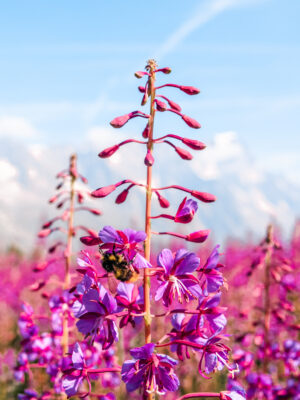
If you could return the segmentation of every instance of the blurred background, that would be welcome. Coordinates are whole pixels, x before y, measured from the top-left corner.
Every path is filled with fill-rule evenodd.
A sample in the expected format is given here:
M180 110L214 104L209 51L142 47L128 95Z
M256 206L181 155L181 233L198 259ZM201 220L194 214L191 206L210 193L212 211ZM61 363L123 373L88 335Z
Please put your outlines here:
M148 58L155 58L161 67L170 66L173 73L159 78L161 83L172 82L201 88L200 95L190 97L171 88L164 93L182 106L184 113L198 120L202 125L201 129L193 132L175 115L168 113L157 115L156 135L171 133L198 139L207 144L207 149L190 161L182 161L170 148L155 149L154 179L156 184L184 184L190 188L214 193L218 198L217 203L201 206L195 226L212 229L214 239L221 242L228 237L262 237L269 222L277 224L288 238L300 211L300 139L299 130L300 82L299 71L300 65L299 0L220 0L180 2L86 1L71 0L44 2L29 0L25 2L12 0L2 4L0 18L0 237L2 250L13 244L25 251L32 249L41 221L52 215L46 200L52 195L56 173L67 166L70 152L78 152L80 170L89 180L91 190L127 178L144 181L146 172L143 167L144 151L134 144L124 147L108 161L99 159L97 155L102 149L130 137L139 138L144 122L135 119L120 130L114 130L108 122L115 117L140 108L141 97L136 87L141 83L134 76L134 71L143 69ZM108 223L122 229L132 222L141 229L144 204L140 195L132 192L126 203L115 208L113 196L97 203L104 213L100 220L91 219L91 226L97 230ZM173 211L177 209L176 194L169 192L169 200L175 199Z

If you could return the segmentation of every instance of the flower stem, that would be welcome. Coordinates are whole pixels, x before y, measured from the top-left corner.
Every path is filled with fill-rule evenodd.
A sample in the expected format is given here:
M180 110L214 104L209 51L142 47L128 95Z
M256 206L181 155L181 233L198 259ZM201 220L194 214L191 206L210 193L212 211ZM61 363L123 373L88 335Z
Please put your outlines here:
M74 209L75 191L74 187L76 179L76 177L71 171L76 171L76 163L77 157L74 153L70 158L70 202L69 214L68 225L67 242L67 246L65 256L65 269L64 290L68 289L70 286L71 277L70 272L72 247L73 229ZM63 354L68 353L69 339L68 314L68 311L69 310L65 309L63 319L63 333L62 338Z
M272 251L274 243L273 236L273 228L270 224L267 229L266 243L268 247L267 246L267 251L265 259L265 265L264 288L264 352L263 369L266 374L268 372L269 356L270 339L269 338L270 325L271 313L270 289L271 283L271 265Z

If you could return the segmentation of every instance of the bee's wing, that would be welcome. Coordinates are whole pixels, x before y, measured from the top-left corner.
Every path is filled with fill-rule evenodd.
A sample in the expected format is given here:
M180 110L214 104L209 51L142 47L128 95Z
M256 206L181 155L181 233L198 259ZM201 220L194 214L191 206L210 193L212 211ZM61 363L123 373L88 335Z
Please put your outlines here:
M113 273L108 273L107 284L108 282L108 287L111 293L111 294L115 295L117 291L118 281L115 277Z

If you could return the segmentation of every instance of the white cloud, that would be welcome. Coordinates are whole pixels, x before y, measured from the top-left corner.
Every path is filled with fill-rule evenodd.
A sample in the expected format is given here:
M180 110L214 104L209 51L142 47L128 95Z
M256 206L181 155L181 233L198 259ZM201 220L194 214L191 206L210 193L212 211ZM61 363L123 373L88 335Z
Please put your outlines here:
M34 137L37 133L35 129L29 121L22 117L10 116L0 116L0 137L18 138L30 138Z

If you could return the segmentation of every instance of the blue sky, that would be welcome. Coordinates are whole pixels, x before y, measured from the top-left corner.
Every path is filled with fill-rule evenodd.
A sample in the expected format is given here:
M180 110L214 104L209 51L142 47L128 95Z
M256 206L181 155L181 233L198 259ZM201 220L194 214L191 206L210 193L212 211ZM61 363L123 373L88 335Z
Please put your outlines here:
M203 127L197 135L204 142L212 145L216 134L234 131L236 139L251 162L264 173L278 174L285 179L294 183L299 181L300 159L299 111L300 101L300 30L299 26L300 4L299 0L262 0L158 1L146 2L124 1L57 1L45 2L28 0L24 2L11 0L2 6L0 18L0 139L4 144L12 141L25 146L64 147L76 151L87 148L85 142L94 127L107 127L107 132L115 133L107 125L113 117L137 108L140 98L136 88L138 82L132 73L143 68L148 57L157 57L161 66L170 66L173 72L168 81L200 87L201 95L192 98L173 92L174 98L182 104L186 113L199 120ZM159 128L179 133L176 117L163 118ZM9 154L2 151L1 158L14 164ZM133 134L138 133L141 124L131 125ZM181 125L182 132L194 136Z

